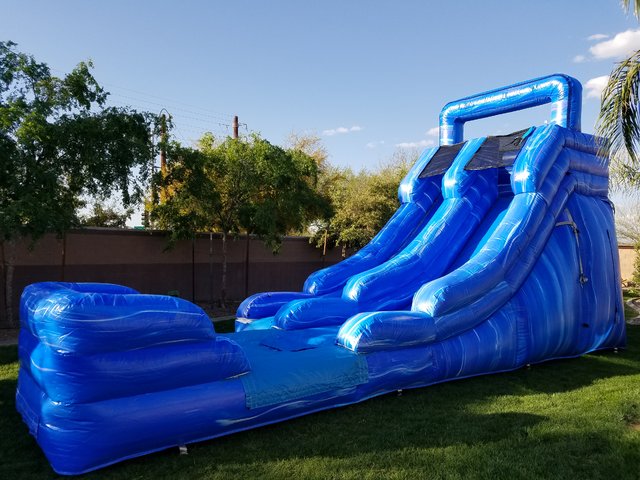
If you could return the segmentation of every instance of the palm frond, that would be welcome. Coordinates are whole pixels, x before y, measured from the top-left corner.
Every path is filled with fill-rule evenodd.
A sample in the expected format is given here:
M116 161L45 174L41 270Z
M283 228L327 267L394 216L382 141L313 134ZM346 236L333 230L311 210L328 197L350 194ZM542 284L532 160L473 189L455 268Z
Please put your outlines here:
M628 58L617 64L608 81L601 98L601 108L597 124L597 133L608 140L612 158L627 158L636 169L638 168L638 153L640 149L640 59L640 50Z
M633 13L636 18L640 20L640 0L622 0L622 5L624 10L628 13L632 6L633 10Z

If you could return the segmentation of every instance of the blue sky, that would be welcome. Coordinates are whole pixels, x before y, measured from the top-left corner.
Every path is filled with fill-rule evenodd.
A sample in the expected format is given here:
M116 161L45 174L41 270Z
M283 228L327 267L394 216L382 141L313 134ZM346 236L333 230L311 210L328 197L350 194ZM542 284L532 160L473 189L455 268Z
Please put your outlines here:
M436 127L440 108L450 100L546 74L560 72L577 77L583 84L596 87L624 51L640 47L638 21L622 12L619 0L539 0L532 2L459 0L455 1L333 1L311 2L289 1L112 1L106 2L5 0L0 18L1 38L16 41L22 49L60 71L69 71L79 60L93 59L96 77L112 94L113 104L127 104L157 112L164 106L174 115L177 137L188 143L207 129L223 135L235 113L250 131L257 131L274 143L283 143L290 132L315 132L322 137L333 163L357 168L374 167L399 148L425 147L437 140L429 131ZM466 130L468 136L509 132L547 120L549 108L540 108L471 123ZM599 104L598 92L585 88L582 129L592 132Z

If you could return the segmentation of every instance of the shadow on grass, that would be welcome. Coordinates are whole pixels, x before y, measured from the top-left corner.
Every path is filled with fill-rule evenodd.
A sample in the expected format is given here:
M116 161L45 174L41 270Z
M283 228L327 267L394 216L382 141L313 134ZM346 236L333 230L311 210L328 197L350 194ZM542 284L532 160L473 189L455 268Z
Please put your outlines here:
M588 386L598 381L640 373L640 328L629 328L629 348L619 354L603 352L574 359L554 361L509 373L480 377L408 391L402 396L388 395L357 404L193 445L187 457L179 456L174 449L138 458L104 469L86 478L254 478L258 477L293 478L297 476L359 478L371 468L383 470L368 474L372 479L400 471L399 477L447 476L497 478L578 478L606 478L611 471L619 478L631 478L640 461L640 441L628 442L604 423L586 425L578 431L559 431L542 408L534 413L509 411L483 414L473 412L474 406L505 396L515 397L532 394L560 394ZM10 379L0 381L0 478L54 478L54 474L15 410L14 398L16 382ZM13 347L0 348L0 359L7 364L17 361L17 350Z
M365 445L319 445L315 437L296 437L287 439L290 443L267 444L264 440L251 438L248 434L231 443L222 441L214 445L206 443L190 448L189 457L180 457L176 451L169 451L129 461L83 477L92 479L151 478L191 479L264 478L292 479L297 478L342 478L347 479L376 478L441 478L524 479L611 478L611 472L615 472L615 478L638 480L637 467L640 457L638 442L634 444L612 436L610 432L586 429L579 433L560 432L529 436L529 430L535 427L535 416L488 415L486 423L478 418L466 417L464 422L476 422L494 427L515 420L524 420L520 432L507 431L488 440L480 440L470 433L465 442L453 447L440 446L439 442L428 440L439 437L440 432L430 432L427 438L407 438L403 440L381 440L378 448L369 448L377 440L366 439ZM371 431L369 436L389 434L389 429L382 429L377 432ZM329 428L323 435L329 436L335 432ZM533 426L524 426L532 420Z
M616 472L616 478L638 478L636 468L640 459L640 435L633 444L620 437L615 425L606 424L588 425L576 431L561 431L545 414L522 412L475 413L469 411L478 403L505 396L519 396L524 392L551 394L586 386L595 381L639 372L613 365L593 373L589 356L575 361L556 362L554 368L564 371L556 375L538 374L530 370L476 378L405 392L402 397L392 394L357 404L189 446L191 455L183 461L174 449L119 464L89 478L128 478L140 475L152 464L168 478L296 478L302 476L313 478L379 478L387 476L411 478L608 478L609 472ZM575 373L577 362L587 361L583 373ZM562 385L548 386L559 378ZM581 378L566 382L573 375Z
M382 458L396 451L460 446L464 448L492 443L508 437L526 438L529 430L547 417L533 414L507 412L482 415L461 412L451 418L429 417L429 412L423 412L410 420L388 408L384 415L378 415L379 411L368 402L365 406L348 407L342 410L319 414L291 421L286 424L274 425L189 446L190 454L186 462L181 461L176 448L144 457L131 460L94 475L98 478L107 473L113 478L134 477L156 461L168 478L199 478L214 465L217 470L244 472L246 478L252 478L251 472L257 465L291 460L295 461L319 457L343 462L364 455Z
M640 329L634 328L629 335L629 349L617 354L605 351L575 359L553 361L509 373L480 377L408 391L401 397L391 394L358 404L193 445L187 461L181 460L174 449L130 461L101 472L111 478L131 477L141 473L151 464L157 464L167 478L226 477L257 477L294 478L297 472L286 471L308 462L318 467L317 473L305 471L303 475L318 478L330 476L334 467L346 478L361 478L372 462L384 471L369 476L376 478L402 469L402 476L424 477L426 471L432 476L448 477L454 471L460 477L478 478L570 478L578 474L584 478L606 477L613 470L622 478L633 478L634 467L640 459L640 451L607 431L588 430L573 433L552 432L534 436L531 432L548 418L543 414L506 412L481 415L468 412L475 405L497 397L531 394L554 394L572 391L609 378L639 374L640 358L637 347L640 343ZM442 451L453 452L452 458L442 458ZM403 452L422 452L402 458Z
M18 352L17 345L11 345L9 346L0 346L0 365L8 365L18 361Z
M16 380L0 380L0 478L5 479L32 478L54 478L55 476L42 452L33 437L29 434L26 426L23 422L15 407ZM4 350L11 347L2 347L0 351L0 355L5 354Z

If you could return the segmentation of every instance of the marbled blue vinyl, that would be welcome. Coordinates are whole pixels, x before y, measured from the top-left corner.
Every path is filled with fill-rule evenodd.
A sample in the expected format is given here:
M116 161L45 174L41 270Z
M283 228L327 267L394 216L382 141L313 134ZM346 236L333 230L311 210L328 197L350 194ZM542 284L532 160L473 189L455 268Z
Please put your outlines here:
M46 282L26 287L21 300L20 369L16 401L19 412L56 472L75 475L158 450L220 436L359 401L400 389L422 387L444 381L516 369L528 364L625 346L626 336L612 206L608 199L608 159L598 139L580 132L580 84L569 76L553 75L449 103L441 114L441 145L461 142L464 122L550 102L553 108L551 123L533 129L511 165L479 170L465 169L486 138L467 140L444 175L420 177L437 148L425 151L399 188L401 207L370 244L348 260L310 275L300 292L273 292L251 296L240 307L237 333L217 334L203 310L185 300L157 295L142 295L126 286Z

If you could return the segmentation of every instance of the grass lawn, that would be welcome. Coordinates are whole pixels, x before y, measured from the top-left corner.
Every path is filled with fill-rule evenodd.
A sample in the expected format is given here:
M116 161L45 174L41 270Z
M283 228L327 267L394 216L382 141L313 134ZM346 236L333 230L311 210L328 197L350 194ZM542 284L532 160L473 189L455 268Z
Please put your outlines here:
M405 392L402 396L388 395L359 404L189 446L189 456L182 456L174 449L125 462L99 471L84 478L130 479L143 478L155 479L302 478L477 478L640 479L640 326L628 326L628 349L617 354L610 352L587 355L578 359L551 362L510 373L474 378ZM18 367L16 347L1 347L0 352L0 479L56 477L15 410L14 399Z

